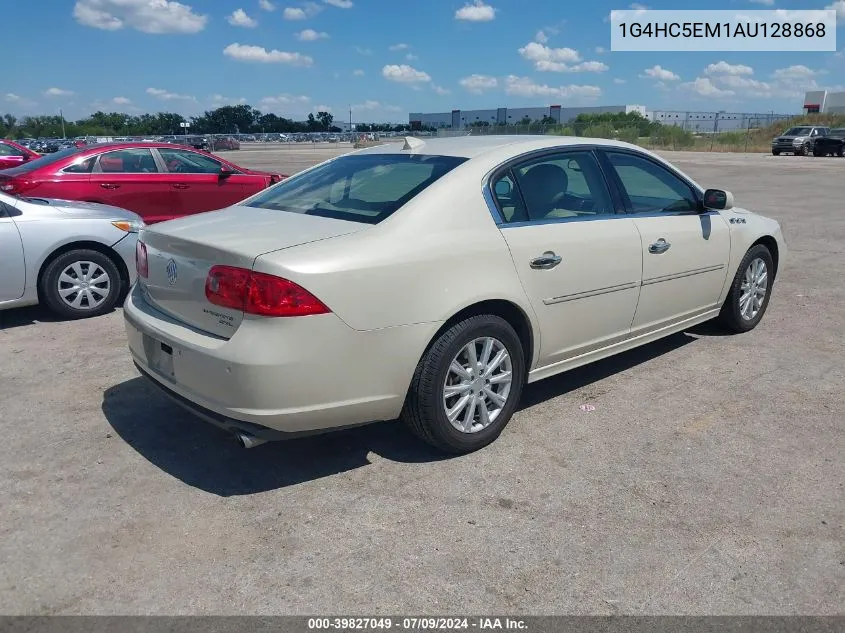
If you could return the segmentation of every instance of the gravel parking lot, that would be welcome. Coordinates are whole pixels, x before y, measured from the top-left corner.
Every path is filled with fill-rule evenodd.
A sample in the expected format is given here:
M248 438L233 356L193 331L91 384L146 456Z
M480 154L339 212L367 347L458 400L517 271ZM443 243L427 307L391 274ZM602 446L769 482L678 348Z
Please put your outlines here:
M678 152L666 156L702 184L733 190L737 203L780 220L790 251L762 325L748 335L726 336L709 324L620 356L528 387L520 409L497 443L470 456L442 460L393 422L245 451L220 431L194 419L137 376L125 347L121 313L80 322L57 322L39 308L0 312L0 589L0 612L8 614L290 614L333 613L718 614L836 614L845 602L845 554L843 550L845 306L845 159ZM228 156L246 166L292 172L349 148L245 148Z

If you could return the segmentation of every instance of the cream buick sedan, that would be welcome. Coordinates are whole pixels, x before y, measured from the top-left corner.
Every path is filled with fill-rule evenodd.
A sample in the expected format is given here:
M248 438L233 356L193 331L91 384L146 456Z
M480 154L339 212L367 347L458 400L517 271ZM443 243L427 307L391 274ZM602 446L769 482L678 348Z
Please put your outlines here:
M167 393L206 420L233 433L247 448L271 440L401 417L419 437L446 451L464 453L486 446L500 434L517 407L523 385L638 346L717 317L731 332L751 331L764 316L786 249L778 222L733 206L730 192L703 188L659 157L633 145L598 139L551 137L488 136L404 141L354 152L317 165L227 209L148 226L141 232L137 249L138 280L124 305L129 347L138 369Z

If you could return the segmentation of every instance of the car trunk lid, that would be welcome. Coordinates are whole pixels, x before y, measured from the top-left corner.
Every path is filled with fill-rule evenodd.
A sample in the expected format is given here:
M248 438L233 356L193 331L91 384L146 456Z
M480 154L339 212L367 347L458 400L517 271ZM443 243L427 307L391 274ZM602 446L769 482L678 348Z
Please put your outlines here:
M245 314L241 311L212 304L205 296L205 285L209 270L216 265L233 266L252 270L255 258L267 253L311 242L328 239L366 229L370 225L276 210L237 206L223 210L194 215L146 227L139 236L147 251L148 277L139 279L140 286L148 302L167 315L200 330L229 339L241 324Z

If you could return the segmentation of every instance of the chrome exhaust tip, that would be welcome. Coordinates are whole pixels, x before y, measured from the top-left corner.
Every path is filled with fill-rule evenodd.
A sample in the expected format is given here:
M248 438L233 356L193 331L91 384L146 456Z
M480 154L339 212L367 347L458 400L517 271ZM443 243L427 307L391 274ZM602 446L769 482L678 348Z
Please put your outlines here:
M241 447L246 448L253 448L257 446L261 445L267 442L267 440L242 432L238 432L236 435L237 440Z

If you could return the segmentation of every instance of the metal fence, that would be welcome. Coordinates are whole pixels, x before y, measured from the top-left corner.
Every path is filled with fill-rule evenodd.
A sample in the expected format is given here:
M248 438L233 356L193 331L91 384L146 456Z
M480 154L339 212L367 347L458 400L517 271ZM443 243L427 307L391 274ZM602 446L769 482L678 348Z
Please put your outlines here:
M572 121L566 124L551 125L537 123L498 126L481 124L458 130L448 129L438 130L438 136L495 135L555 135L600 138L610 138L637 144L650 149L749 152L767 151L770 147L771 138L789 126L799 115L759 114L737 114L686 112L672 112L647 123L633 124L628 127L619 127L609 123L583 122Z

